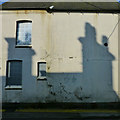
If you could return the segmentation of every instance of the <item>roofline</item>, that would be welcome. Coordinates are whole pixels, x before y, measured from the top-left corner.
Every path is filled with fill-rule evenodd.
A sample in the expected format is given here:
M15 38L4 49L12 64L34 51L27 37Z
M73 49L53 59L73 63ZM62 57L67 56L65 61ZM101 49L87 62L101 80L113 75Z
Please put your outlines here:
M70 10L72 9L67 10L61 9L57 9L51 10L47 8L16 8L18 9L14 8L7 8L5 9L5 8L1 10L3 11L7 11L11 10L15 11L16 10L21 10L19 11L24 10L44 10L48 12L49 13L61 12L65 13L63 12L73 13L77 13L75 12L80 13L110 13L119 14L120 12L120 10L85 10L81 9L77 10Z
M81 3L86 3L86 4L91 6L94 8L87 9L83 7L84 8L80 7L82 8L77 8L75 9L74 7L66 9L64 8L58 8L60 7L51 9L48 7L51 5L56 5L56 3L59 4L58 2L47 2L47 4L48 5L38 6L26 6L29 2L24 2L24 4L27 4L24 6L10 6L12 7L8 6L10 7L6 6L4 8L4 5L6 5L10 3L11 2L7 2L3 5L2 10L45 10L50 13L55 12L79 12L83 13L81 12L88 13L120 13L120 4L118 3L117 2L118 8L116 9L112 8L108 9L99 8L99 7L93 5L92 3L96 3L94 2L83 2ZM39 5L39 3L41 4L41 2L38 2ZM106 4L106 2L101 2L104 3ZM108 2L111 3L115 3L113 2ZM46 3L46 2L42 2L42 3ZM64 2L62 3L65 3L66 4L66 2ZM69 3L71 2L68 2L67 3ZM98 1L97 4L99 3ZM14 3L16 3L15 1Z

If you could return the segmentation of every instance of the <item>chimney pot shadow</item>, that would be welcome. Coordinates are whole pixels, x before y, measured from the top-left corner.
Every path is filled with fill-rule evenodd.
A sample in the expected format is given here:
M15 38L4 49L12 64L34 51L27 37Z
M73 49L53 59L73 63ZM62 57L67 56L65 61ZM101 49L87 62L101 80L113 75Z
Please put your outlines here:
M78 39L79 41L82 45L83 64L83 72L84 80L88 83L89 83L91 94L97 97L102 99L103 97L106 99L119 101L117 100L119 99L116 93L113 88L113 72L112 61L116 59L115 58L109 51L108 39L104 34L102 37L102 43L103 45L98 44L97 40L96 39L96 32L95 27L93 27L90 23L86 23L85 26L85 37L79 37Z

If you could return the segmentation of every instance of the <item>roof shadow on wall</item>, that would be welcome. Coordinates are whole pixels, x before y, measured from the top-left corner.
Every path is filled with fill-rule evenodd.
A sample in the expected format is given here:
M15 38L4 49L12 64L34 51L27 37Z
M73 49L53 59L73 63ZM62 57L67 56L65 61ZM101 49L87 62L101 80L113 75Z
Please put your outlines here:
M22 82L23 84L23 89L27 84L27 89L24 94L27 100L33 102L31 101L43 102L41 101L50 102L72 102L76 101L78 102L80 101L85 102L100 101L104 102L109 101L116 101L120 100L116 93L113 89L113 85L112 81L113 81L112 61L116 58L110 53L108 47L109 49L108 39L106 36L102 36L102 41L103 45L98 44L97 40L96 39L96 32L95 27L93 27L90 23L86 23L85 26L85 35L86 36L82 37L77 38L82 46L83 70L83 73L71 73L73 72L67 73L47 73L47 81L38 81L36 86L37 76L32 76L32 57L36 54L34 50L31 48L15 48L16 39L14 38L5 38L8 44L8 60L19 59L24 61L23 62L23 74L24 78ZM41 93L37 91L42 91ZM24 56L24 60L23 60L23 56ZM37 66L37 62L36 60L36 64ZM31 96L27 98L27 96ZM37 100L32 100L35 99Z

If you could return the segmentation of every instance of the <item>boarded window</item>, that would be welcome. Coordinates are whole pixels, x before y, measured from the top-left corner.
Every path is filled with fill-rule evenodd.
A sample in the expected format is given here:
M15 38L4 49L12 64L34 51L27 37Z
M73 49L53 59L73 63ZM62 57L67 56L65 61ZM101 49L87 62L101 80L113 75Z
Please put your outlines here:
M38 77L37 75L38 79L46 79L46 62L38 62Z
M30 21L18 21L17 24L17 40L16 44L19 45L31 45L31 40L32 26L32 22Z
M6 86L9 85L22 85L22 61L20 60L9 60L11 61L7 61L7 69L6 82Z

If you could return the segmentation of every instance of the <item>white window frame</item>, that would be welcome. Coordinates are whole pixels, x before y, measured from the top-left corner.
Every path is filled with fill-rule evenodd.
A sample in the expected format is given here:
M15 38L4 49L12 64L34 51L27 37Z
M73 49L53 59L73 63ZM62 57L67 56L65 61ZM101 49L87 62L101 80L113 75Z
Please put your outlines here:
M20 23L31 23L32 25L32 21L30 20L19 20L17 21L16 22L16 47L15 45L16 48L19 47L17 48L21 47L22 48L27 47L31 48L32 46L32 30L31 33L31 44L29 45L30 44L26 45L21 45L23 44L19 45L17 43L19 35L18 32L19 27L18 27ZM31 27L31 29L32 29L32 28Z
M37 63L37 80L47 80L47 75L45 76L41 76L39 75L40 69L39 63L40 65L40 63L44 63L46 65L45 72L47 73L46 69L47 71L47 66L46 61L40 61L38 62Z

